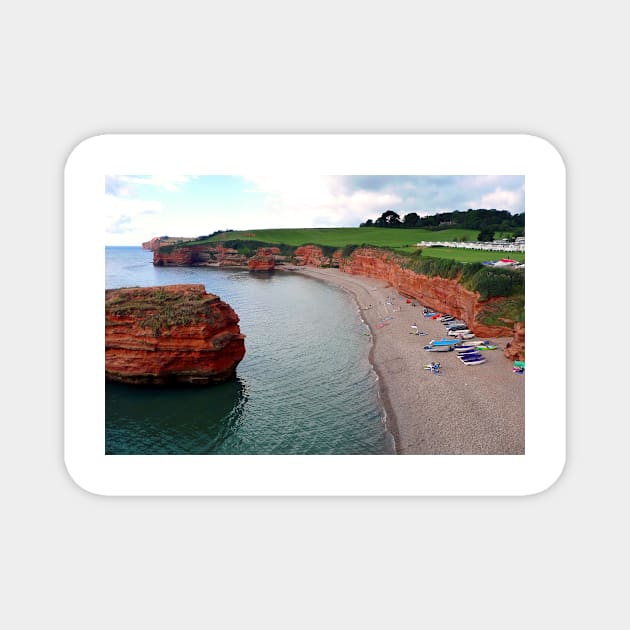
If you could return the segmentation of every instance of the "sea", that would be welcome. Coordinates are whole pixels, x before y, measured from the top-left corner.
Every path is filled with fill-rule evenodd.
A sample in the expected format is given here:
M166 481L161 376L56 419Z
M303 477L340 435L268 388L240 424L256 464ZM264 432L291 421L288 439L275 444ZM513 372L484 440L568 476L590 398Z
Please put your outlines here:
M105 383L106 453L114 455L135 454L389 454L394 452L393 438L386 428L384 408L379 397L377 376L369 362L370 336L352 297L340 289L296 273L277 271L267 274L253 274L246 270L203 267L153 267L152 252L138 247L106 247L106 288L164 285L198 283L230 305L240 317L240 329L245 336L246 355L237 368L237 379L209 387L152 388Z

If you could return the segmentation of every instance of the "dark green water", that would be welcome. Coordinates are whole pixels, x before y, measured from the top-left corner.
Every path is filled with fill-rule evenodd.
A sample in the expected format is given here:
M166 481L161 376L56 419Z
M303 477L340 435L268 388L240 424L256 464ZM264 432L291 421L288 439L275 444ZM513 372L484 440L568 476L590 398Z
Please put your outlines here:
M354 302L341 290L296 274L278 272L268 275L251 274L245 270L225 270L210 268L174 268L152 267L152 253L134 247L106 248L107 287L152 286L186 283L200 283L230 304L239 315L241 331L246 335L246 356L238 366L236 380L209 388L147 389L106 383L106 453L111 454L376 454L393 452L392 438L385 430L376 377L368 360L370 343Z

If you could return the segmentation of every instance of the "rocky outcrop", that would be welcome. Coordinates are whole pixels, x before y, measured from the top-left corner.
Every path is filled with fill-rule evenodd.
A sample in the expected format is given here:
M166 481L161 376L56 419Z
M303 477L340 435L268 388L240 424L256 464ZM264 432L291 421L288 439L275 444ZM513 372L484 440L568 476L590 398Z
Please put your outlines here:
M501 326L488 326L477 320L478 316L485 306L492 301L480 302L479 294L465 288L455 279L451 280L439 277L428 277L402 267L400 258L389 252L368 248L360 248L355 250L349 258L341 259L340 270L347 273L362 275L385 280L402 295L414 299L438 312L447 313L466 322L476 335L482 337L506 337L512 335L512 323Z
M215 249L214 257L219 266L223 267L230 266L236 266L240 267L245 265L247 262L247 258L243 255L239 254L238 250L231 248L225 248L219 243Z
M257 272L264 272L273 271L275 267L275 256L279 254L280 250L275 247L264 247L257 249L257 253L248 260L248 267L250 271Z
M320 247L313 245L306 245L297 248L294 254L296 265L317 267L328 266L330 265L330 258L324 255Z
M153 264L156 266L244 266L247 262L247 258L239 253L236 249L226 248L219 243L215 246L211 246L206 244L182 246L176 247L163 246L154 251L153 256Z
M158 249L160 245L160 239L159 237L155 237L147 241L142 243L142 248L146 250L149 250L154 251Z
M517 322L514 327L513 334L513 338L506 346L504 353L507 358L511 360L516 360L525 361L525 325L521 322Z
M155 237L146 242L142 242L142 248L148 250L155 251L163 246L170 245L179 242L191 240L190 238L184 237L172 237L165 236L161 237Z
M175 285L161 287L106 289L105 303L106 344L105 355L106 378L111 381L133 384L156 385L188 384L203 385L224 381L234 377L237 365L245 355L244 335L240 333L238 315L216 295L206 293L204 285Z

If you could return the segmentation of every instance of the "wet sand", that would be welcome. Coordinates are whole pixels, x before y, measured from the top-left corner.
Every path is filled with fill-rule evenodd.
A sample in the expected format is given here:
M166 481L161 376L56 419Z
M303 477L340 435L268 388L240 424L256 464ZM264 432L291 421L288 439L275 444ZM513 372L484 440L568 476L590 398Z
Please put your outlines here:
M457 352L428 352L422 348L432 340L445 337L446 328L442 323L423 316L422 305L412 306L385 281L343 273L338 270L287 266L284 270L325 281L348 292L354 297L372 336L370 359L379 378L380 393L387 413L387 425L395 440L397 454L523 454L525 446L524 423L524 376L512 373L512 363L502 353L509 338L488 338L498 349L482 352L487 362L476 366L466 366L457 357ZM422 368L432 361L440 361L441 367L438 375ZM413 323L426 335L413 335Z

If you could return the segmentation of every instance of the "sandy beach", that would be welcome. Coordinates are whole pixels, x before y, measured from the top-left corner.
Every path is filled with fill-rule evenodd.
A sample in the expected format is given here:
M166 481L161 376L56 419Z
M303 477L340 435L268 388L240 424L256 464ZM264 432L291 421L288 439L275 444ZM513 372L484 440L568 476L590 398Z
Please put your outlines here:
M372 345L370 359L379 378L380 391L387 415L387 425L395 440L397 454L523 454L525 446L524 415L524 376L512 373L512 363L502 353L509 338L489 338L498 349L482 352L487 362L476 366L465 366L457 357L456 352L427 352L422 348L432 340L445 337L445 328L442 323L423 316L422 305L412 306L388 284L381 280L341 273L338 269L287 266L285 271L297 273L327 282L349 292L356 301L362 317L370 329ZM422 367L432 361L440 361L440 371L436 374ZM413 335L413 323L421 331L426 335Z

